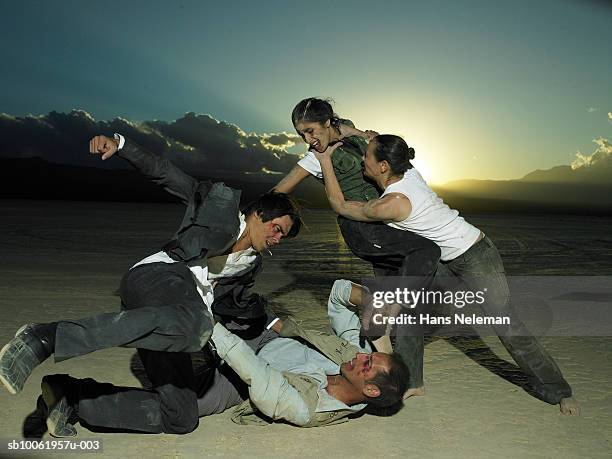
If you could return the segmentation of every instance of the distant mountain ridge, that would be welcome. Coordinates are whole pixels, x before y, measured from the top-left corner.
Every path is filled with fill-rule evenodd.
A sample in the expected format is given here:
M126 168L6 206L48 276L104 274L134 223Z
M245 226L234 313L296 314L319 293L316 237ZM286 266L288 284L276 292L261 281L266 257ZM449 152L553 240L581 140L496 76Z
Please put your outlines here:
M537 170L527 174L522 179L508 180L482 180L468 179L452 181L440 186L438 190L441 195L446 195L448 199L470 199L474 198L499 200L517 202L527 202L537 205L559 208L566 207L575 211L593 211L597 213L612 213L612 157L606 157L594 166L586 166L575 168L568 166L558 166L545 170Z
M602 184L607 184L612 183L612 161L606 161L605 163L601 163L596 167L584 167L573 169L570 165L558 166L545 170L537 170L529 173L517 181L530 182L555 183L579 183Z

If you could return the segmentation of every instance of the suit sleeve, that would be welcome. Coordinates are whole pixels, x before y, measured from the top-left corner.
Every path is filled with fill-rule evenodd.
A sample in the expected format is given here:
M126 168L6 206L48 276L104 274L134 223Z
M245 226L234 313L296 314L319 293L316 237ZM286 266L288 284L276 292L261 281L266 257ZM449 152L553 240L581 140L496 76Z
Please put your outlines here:
M212 337L218 354L238 375L248 386L250 401L264 414L273 419L282 419L299 426L304 426L309 422L310 417L307 405L297 391L287 380L281 372L273 368L266 362L255 354L253 350L241 339L224 328L221 324L217 323L214 327Z
M198 181L194 178L184 172L170 161L152 153L130 140L126 138L123 148L117 152L117 155L125 159L134 167L148 179L157 184L162 186L168 192L180 198L183 203L186 205L198 186Z

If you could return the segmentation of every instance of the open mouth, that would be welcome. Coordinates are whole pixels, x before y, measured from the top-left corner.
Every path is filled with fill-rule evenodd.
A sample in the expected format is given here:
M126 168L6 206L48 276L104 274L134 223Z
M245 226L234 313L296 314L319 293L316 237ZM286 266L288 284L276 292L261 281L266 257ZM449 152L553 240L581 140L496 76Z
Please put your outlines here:
M319 149L320 143L319 141L315 141L315 142L311 144L311 148L313 148L317 150Z

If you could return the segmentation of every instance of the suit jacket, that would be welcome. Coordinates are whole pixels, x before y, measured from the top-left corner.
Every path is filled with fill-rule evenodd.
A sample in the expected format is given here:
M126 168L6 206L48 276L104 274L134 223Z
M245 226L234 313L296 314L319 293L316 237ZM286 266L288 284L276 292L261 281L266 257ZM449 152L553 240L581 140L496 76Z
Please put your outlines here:
M228 187L222 182L199 181L178 168L169 160L153 154L134 142L126 138L125 144L118 154L149 179L180 199L187 207L180 226L172 238L162 249L173 259L179 262L187 262L198 259L204 259L225 253L237 240L240 228L239 213L241 191ZM215 291L215 301L212 306L213 312L227 316L250 318L265 316L265 301L261 296L248 291L254 285L254 277L262 268L262 257L258 254L254 263L248 268L229 278L219 279Z

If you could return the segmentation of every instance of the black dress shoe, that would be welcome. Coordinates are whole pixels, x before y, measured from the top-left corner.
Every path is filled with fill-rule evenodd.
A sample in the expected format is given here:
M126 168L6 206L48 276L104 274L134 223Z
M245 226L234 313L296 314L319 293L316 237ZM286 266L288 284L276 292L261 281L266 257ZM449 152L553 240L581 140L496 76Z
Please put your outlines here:
M11 394L18 394L22 389L26 381L34 369L51 355L53 351L49 343L43 338L41 333L36 334L36 329L42 325L37 324L26 324L17 331L14 338L0 350L0 380Z
M76 405L73 401L77 398L77 380L65 374L43 376L41 384L42 398L47 408L48 414L46 420L46 424L50 435L57 438L75 437L78 433L74 426L78 421Z

